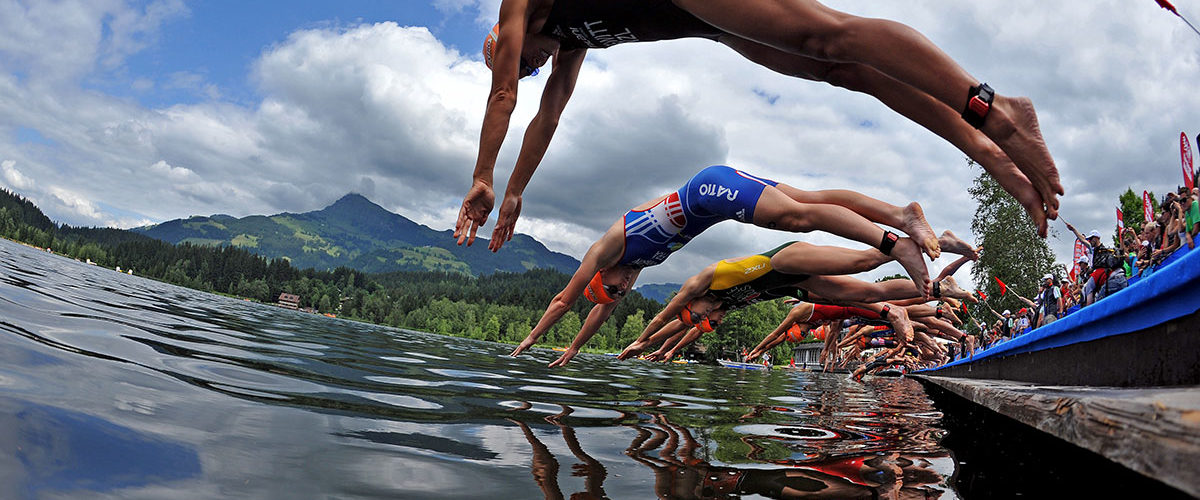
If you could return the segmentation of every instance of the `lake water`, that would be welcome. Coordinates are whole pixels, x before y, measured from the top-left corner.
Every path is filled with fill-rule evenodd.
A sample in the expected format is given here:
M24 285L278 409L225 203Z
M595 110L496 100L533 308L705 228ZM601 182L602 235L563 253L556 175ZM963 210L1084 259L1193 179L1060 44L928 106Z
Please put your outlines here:
M957 463L941 442L940 414L916 381L873 377L860 384L838 375L781 370L753 372L711 366L622 362L606 356L580 355L566 369L547 369L559 353L540 349L516 359L507 356L511 346L424 334L295 312L189 290L88 265L0 240L0 498L213 498L720 498L736 494L748 498L959 498L951 486Z

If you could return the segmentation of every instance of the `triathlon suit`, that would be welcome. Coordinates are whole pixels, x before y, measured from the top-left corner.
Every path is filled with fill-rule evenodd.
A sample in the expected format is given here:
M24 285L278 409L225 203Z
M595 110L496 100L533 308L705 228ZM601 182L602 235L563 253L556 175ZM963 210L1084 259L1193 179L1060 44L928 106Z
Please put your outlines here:
M807 292L798 288L796 284L809 278L809 275L786 274L774 270L771 264L771 257L794 242L788 242L764 253L751 256L735 261L723 260L717 263L709 289L709 293L730 308L742 307L758 302L784 297L806 298Z
M644 42L696 37L714 40L726 33L674 5L671 0L556 0L553 5L540 33L558 39L562 50L589 48L607 48L621 43Z
M629 210L624 216L625 250L618 264L639 268L660 264L673 252L681 248L694 237L718 222L730 219L748 223L753 221L754 208L765 187L778 185L774 181L753 176L726 166L710 166L699 172L682 187L653 206L643 211Z

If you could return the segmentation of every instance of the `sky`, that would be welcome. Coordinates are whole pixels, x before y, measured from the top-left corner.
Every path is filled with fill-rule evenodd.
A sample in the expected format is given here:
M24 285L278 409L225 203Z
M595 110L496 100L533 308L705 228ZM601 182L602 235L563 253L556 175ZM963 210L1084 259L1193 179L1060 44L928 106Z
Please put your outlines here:
M57 223L126 228L196 215L248 215L319 210L351 191L436 230L452 228L472 173L490 77L480 55L483 36L496 20L500 0L310 1L61 0L56 2L0 0L0 185L33 201ZM526 192L518 230L576 258L627 209L679 187L707 165L724 164L805 189L852 189L896 205L919 201L935 231L950 230L969 241L975 204L966 191L977 172L953 146L863 94L772 73L712 41L695 39L623 45L589 52L576 89L544 161ZM826 5L856 15L891 19L916 28L975 76L1003 95L1030 96L1063 179L1062 216L1083 230L1113 230L1117 197L1128 188L1164 193L1182 183L1178 134L1186 131L1194 147L1200 128L1200 36L1151 0L835 2ZM791 239L860 249L863 245L823 233L791 234L728 221L709 230L663 264L643 271L640 283L679 282L715 260L757 253ZM521 82L518 105L495 171L498 195L507 178L548 73ZM1061 263L1070 261L1072 237L1058 221L1048 242ZM1200 0L1176 0L1182 15L1200 22ZM862 277L871 278L903 272L894 262ZM943 257L929 265L935 274L954 257ZM968 267L956 276L969 282Z

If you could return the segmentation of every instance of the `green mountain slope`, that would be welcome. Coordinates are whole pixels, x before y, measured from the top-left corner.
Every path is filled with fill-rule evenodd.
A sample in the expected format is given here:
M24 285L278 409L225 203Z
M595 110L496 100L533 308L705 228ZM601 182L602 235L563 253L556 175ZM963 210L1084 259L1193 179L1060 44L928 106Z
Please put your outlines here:
M227 215L197 216L134 229L138 233L175 244L187 242L195 244L237 246L268 258L285 258L298 268L332 269L343 266L371 273L399 271L438 271L476 275L500 272L521 272L535 268L549 268L572 274L580 262L570 256L549 250L539 242L527 235L515 235L498 254L487 251L487 239L479 238L472 247L459 247L451 237L452 230L437 231L386 210L359 194L349 194L322 210L298 214L284 213L271 216L258 215L236 218Z

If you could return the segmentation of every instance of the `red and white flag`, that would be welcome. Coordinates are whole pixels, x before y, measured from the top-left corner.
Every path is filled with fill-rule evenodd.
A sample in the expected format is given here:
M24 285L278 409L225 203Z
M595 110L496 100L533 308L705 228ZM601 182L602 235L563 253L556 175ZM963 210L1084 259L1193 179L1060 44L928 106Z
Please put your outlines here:
M1183 174L1186 186L1189 191L1194 187L1193 176L1193 157L1191 148L1185 133L1181 132L1180 139L1180 148Z
M1143 193L1143 198L1144 220L1147 221L1154 221L1154 215L1153 204L1151 200L1148 192L1144 190Z
M1077 239L1076 239L1073 251L1072 266L1071 270L1069 274L1072 281L1077 280L1079 271L1079 259L1085 255L1085 248L1083 242Z
M1120 208L1116 208L1117 225L1119 230L1124 230L1125 226L1123 219L1123 214ZM1078 239L1076 241L1078 244Z

